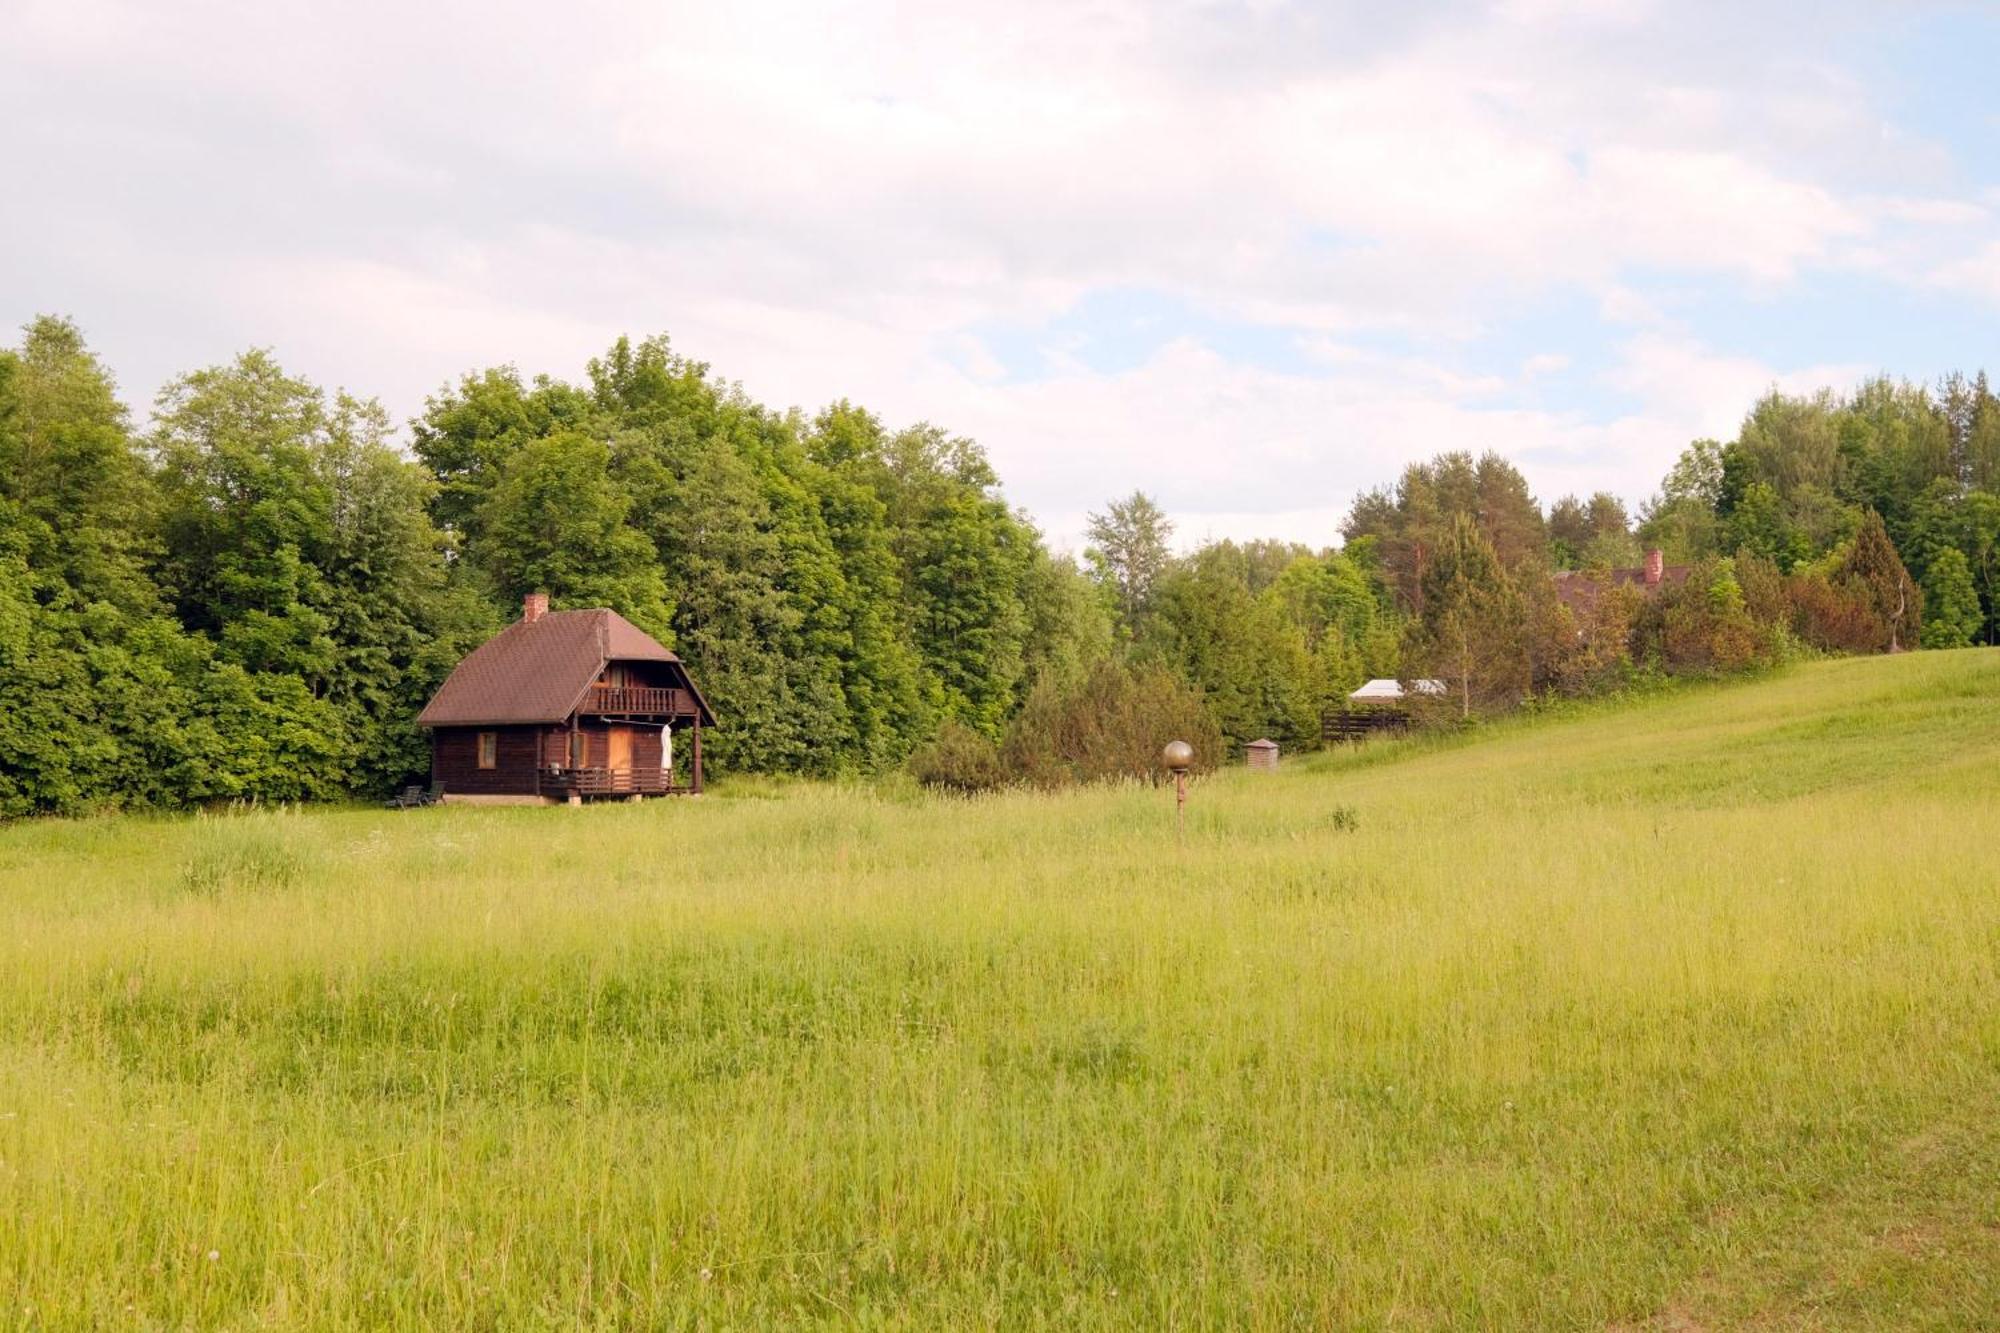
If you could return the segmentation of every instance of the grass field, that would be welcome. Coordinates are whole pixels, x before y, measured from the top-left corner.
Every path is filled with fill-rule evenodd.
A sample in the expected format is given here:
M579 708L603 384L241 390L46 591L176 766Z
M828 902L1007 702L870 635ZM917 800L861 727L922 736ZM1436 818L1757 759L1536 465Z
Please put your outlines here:
M1492 729L1470 742L1389 746L1199 782L1178 852L1169 793L1139 788L955 802L837 788L578 810L367 811L23 824L0 833L0 1327L765 1327L775 1324L1439 1328L2000 1328L2000 651L1819 663L1767 680Z

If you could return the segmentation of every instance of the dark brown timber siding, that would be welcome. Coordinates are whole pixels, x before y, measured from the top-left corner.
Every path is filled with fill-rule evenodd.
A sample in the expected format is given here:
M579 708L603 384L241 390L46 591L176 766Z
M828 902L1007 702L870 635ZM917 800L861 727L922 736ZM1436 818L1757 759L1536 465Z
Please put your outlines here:
M480 795L533 794L537 791L537 740L541 727L441 728L436 729L434 780L443 783L446 794ZM483 731L496 732L496 765L491 769L478 768L478 735Z
M634 767L659 767L662 759L660 728L658 723L610 724L594 719L579 720L578 730L585 740L583 767L604 767L610 762L610 731L614 725L628 725L632 735L631 762ZM544 766L571 767L570 732L567 725L543 730L541 737L541 761Z

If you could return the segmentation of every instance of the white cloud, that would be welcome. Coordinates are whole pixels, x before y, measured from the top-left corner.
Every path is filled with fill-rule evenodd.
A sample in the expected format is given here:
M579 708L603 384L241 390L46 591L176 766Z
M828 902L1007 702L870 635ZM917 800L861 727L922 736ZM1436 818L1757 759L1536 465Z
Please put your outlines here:
M1993 221L1990 209L1977 203L1961 199L1895 196L1867 202L1865 206L1880 217L1894 221L1948 227L1985 225Z
M1033 507L1057 541L1078 548L1085 509L1138 487L1154 495L1176 519L1183 542L1215 535L1277 536L1319 545L1336 543L1340 518L1358 491L1394 481L1404 466L1444 448L1496 451L1522 464L1542 498L1607 489L1635 501L1649 494L1680 449L1699 434L1729 434L1754 398L1775 383L1795 387L1856 379L1853 368L1828 367L1787 375L1686 344L1641 337L1625 350L1616 387L1637 397L1637 410L1600 422L1572 412L1505 407L1446 392L1394 365L1368 362L1329 374L1285 374L1232 364L1198 344L1178 342L1138 367L1118 375L1071 374L972 397L960 426L990 442L1011 491Z
M1637 398L1651 418L1685 438L1732 438L1751 404L1774 388L1789 393L1808 393L1822 388L1843 389L1860 382L1872 368L1853 365L1816 365L1781 373L1757 360L1718 354L1686 337L1650 332L1638 335L1623 346L1618 366L1608 377L1612 384Z
M1660 287L1779 293L1835 269L2000 296L1992 201L1954 181L1948 149L1884 129L1880 108L1779 6L1737 6L1727 47L1703 7L1619 0L1220 6L1147 0L933 5L607 4L566 11L518 1L342 7L31 0L0 50L0 168L35 196L0 207L0 317L72 311L143 395L166 374L265 343L314 378L380 393L401 413L450 376L497 360L571 376L616 333L658 331L778 405L854 397L899 422L928 417L983 440L1016 496L1060 530L1102 499L1143 484L1193 521L1320 539L1347 496L1439 447L1495 447L1533 461L1538 486L1644 493L1691 431L1726 431L1759 390L1843 369L1795 365L1782 347L1725 357L1701 346ZM1091 370L1087 347L1045 337L1047 375L1014 383L986 330L1036 326L1111 288L1150 291L1218 317L1280 327L1306 364L1282 373L1184 335L1120 374ZM1583 293L1597 318L1477 364L1463 349L1535 303ZM1590 343L1624 339L1611 385L1637 408L1553 396L1587 388ZM1819 15L1829 28L1857 10L1842 2ZM1532 381L1534 408L1507 397Z
M1938 266L1931 274L1932 285L1958 292L1966 292L2000 302L2000 241L1993 241L1975 254Z

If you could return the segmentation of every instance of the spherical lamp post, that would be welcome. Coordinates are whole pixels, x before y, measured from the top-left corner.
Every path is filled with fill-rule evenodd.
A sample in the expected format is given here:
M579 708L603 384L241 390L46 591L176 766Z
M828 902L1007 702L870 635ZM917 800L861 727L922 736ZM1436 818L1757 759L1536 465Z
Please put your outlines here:
M1163 762L1174 774L1176 798L1176 831L1177 843L1183 839L1184 827L1184 810L1188 770L1193 762L1194 754L1192 747L1185 741L1175 740L1165 746L1162 753Z

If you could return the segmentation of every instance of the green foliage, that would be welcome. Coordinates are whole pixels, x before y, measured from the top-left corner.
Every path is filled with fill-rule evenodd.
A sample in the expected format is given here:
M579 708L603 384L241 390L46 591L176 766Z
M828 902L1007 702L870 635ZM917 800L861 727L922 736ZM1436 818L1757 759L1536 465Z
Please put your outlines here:
M1076 684L1097 663L1113 654L1115 637L1114 612L1099 586L1067 556L1055 556L1036 546L1021 586L1028 623L1018 703L1043 681L1065 686Z
M1203 695L1227 742L1235 746L1264 735L1289 745L1317 743L1323 692L1315 680L1313 657L1304 627L1288 613L1288 598L1274 586L1253 594L1238 549L1226 542L1205 547L1177 565L1156 585L1145 647L1149 657L1165 662Z
M0 522L20 533L23 557L36 573L44 596L84 603L106 601L133 615L158 611L158 595L145 567L153 531L152 494L141 455L130 438L127 411L117 399L113 379L89 351L74 323L45 316L27 325L19 351L0 350Z
M1375 569L1348 552L1295 553L1270 586L1288 617L1299 627L1309 645L1316 647L1329 635L1342 639L1354 651L1365 656L1385 648L1393 654L1394 622L1386 609Z
M713 771L836 775L887 771L955 725L998 745L1094 687L1180 709L1160 680L1190 691L1223 748L1266 734L1295 751L1317 745L1321 718L1365 678L1411 672L1449 677L1460 716L1545 693L1596 693L1651 668L1718 671L1797 643L1838 652L1994 639L2000 596L2000 409L1983 378L1945 380L1935 393L1880 380L1845 398L1766 396L1730 443L1695 442L1633 525L1616 496L1559 499L1545 521L1520 471L1494 454L1445 453L1354 503L1339 552L1277 541L1215 542L1176 556L1169 517L1141 491L1092 516L1086 567L1050 553L1030 521L1007 507L983 450L930 424L896 430L844 400L811 417L767 410L659 337L616 340L575 385L502 367L464 375L429 400L404 457L381 405L293 377L265 350L179 377L162 392L143 441L75 325L43 317L0 355L0 564L9 578L1 624L0 813L311 798L381 791L424 775L428 746L413 717L452 666L536 590L563 606L609 605L681 651L723 717L706 748ZM1740 608L1719 574L1685 597L1621 593L1642 539L1713 571L1738 562ZM1547 578L1557 567L1585 571L1603 593L1568 605ZM1060 757L1035 763L1074 774L1097 762Z
M1545 520L1521 472L1491 451L1475 459L1469 452L1452 452L1407 468L1394 491L1378 490L1358 497L1341 531L1350 544L1368 537L1386 580L1406 608L1421 610L1424 579L1432 554L1454 539L1453 530L1461 518L1472 523L1509 577L1539 577L1552 560Z
M971 442L921 425L889 438L878 471L893 548L899 558L909 622L920 659L936 687L944 713L989 736L998 734L1012 710L1023 667L1028 622L1022 596L1037 539L1032 529L1015 516L997 495L997 482L983 453Z
M1586 502L1567 495L1551 506L1548 517L1548 534L1551 558L1557 569L1601 568L1633 565L1642 555L1623 502L1607 492L1597 492Z
M1101 616L1052 565L1036 534L998 498L994 476L978 446L926 425L891 434L867 411L839 402L810 422L768 412L659 339L621 340L590 366L586 391L543 380L529 393L509 371L466 378L458 392L436 399L418 431L418 450L440 473L439 518L465 533L467 560L490 575L502 606L534 582L565 603L604 602L652 629L666 601L672 638L726 720L710 741L715 769L830 773L875 770L898 762L945 717L995 738L1039 673L1074 673L1104 648Z
M2000 544L2000 503L1990 486L2000 466L2000 405L1983 376L1949 375L1933 390L1884 378L1870 381L1844 397L1768 395L1750 411L1736 440L1724 445L1704 440L1689 448L1644 510L1640 536L1678 561L1733 555L1756 558L1789 575L1781 599L1752 597L1752 614L1815 647L1842 653L1996 639L1996 544ZM1937 560L1947 563L1937 591L1953 600L1949 616L1923 619L1918 608ZM1978 607L1969 614L1953 550L1964 559Z
M425 414L411 424L415 454L439 484L431 509L441 527L472 544L481 536L480 515L507 462L523 445L566 429L588 429L595 411L586 393L543 377L526 387L512 366L465 375L455 389L446 389L428 400Z
M1729 549L1748 552L1775 563L1783 570L1811 558L1812 547L1803 531L1792 526L1778 492L1770 483L1759 480L1750 482L1744 487L1723 525L1723 533Z
M826 650L836 662L839 693L849 711L852 739L845 747L849 765L865 769L896 762L932 717L934 692L909 629L903 567L889 527L887 506L866 474L871 464L852 460L844 464L815 464L820 516L838 573L833 589L838 600L814 603L816 616L834 615L827 629Z
M1917 644L1922 617L1922 592L1910 577L1888 535L1881 515L1869 510L1838 568L1840 578L1856 591L1885 629L1887 641L1872 645L1876 650L1893 652Z
M1468 514L1456 514L1436 549L1429 554L1419 588L1420 610L1410 629L1411 676L1444 680L1462 718L1469 718L1476 709L1496 709L1520 703L1527 695L1531 684L1527 647L1528 617L1525 601L1482 530Z
M1734 442L1699 441L1687 451L1643 510L1640 536L1678 562L1750 551L1788 571L1812 565L1853 541L1872 510L1911 569L1921 578L1933 551L1956 545L1978 566L1965 530L1970 493L1980 489L2000 458L2000 408L1983 379L1950 376L1934 391L1884 378L1867 382L1843 398L1827 392L1801 397L1772 392L1753 406Z
M1107 589L1116 608L1120 627L1128 639L1140 636L1156 587L1173 560L1169 543L1175 527L1144 491L1134 491L1127 499L1110 501L1103 513L1089 514L1087 532L1090 544L1085 556L1097 580Z
M1171 740L1184 740L1194 749L1197 770L1215 768L1224 755L1224 740L1219 726L1200 695L1171 672L1159 666L1129 666L1108 659L1097 664L1082 680L1067 686L1052 680L1038 685L1009 729L1001 751L1007 776L1041 787L1117 779L1157 779L1164 773L1160 753Z
M92 705L90 676L73 643L66 641L61 624L38 605L29 593L28 566L18 553L0 564L0 817L79 808L94 794L89 773L108 756L109 740L88 724Z
M610 447L580 431L566 430L521 446L503 465L493 490L479 512L478 524L485 537L479 548L497 589L511 602L535 590L549 593L552 607L614 607L643 630L671 645L672 604L654 546L627 523L631 498L612 478Z
M1544 695L1587 696L1611 692L1630 685L1639 666L1634 654L1647 599L1630 584L1607 584L1579 610L1550 595L1531 602L1529 614L1530 665L1533 686Z
M286 374L266 352L251 352L232 364L186 375L162 392L151 447L157 461L163 556L157 569L186 626L212 640L220 659L250 674L244 682L217 689L218 706L242 712L216 721L223 735L243 740L245 753L221 763L225 777L191 786L206 795L328 797L350 787L378 792L423 769L428 760L413 714L455 660L492 626L474 594L449 577L447 541L427 516L436 483L390 445L388 417L378 404L338 394L330 404L315 386Z
M1973 582L1970 564L1963 553L1955 548L1945 548L1932 559L1924 584L1924 602L1926 609L1922 631L1922 646L1926 648L1956 648L1972 645L1981 627L1982 617L1978 594Z
M1976 490L1965 495L1962 501L1962 549L1968 560L1985 610L1985 643L1993 643L2000 628L2000 496L1988 491Z
M1641 639L1650 644L1660 663L1673 673L1702 675L1736 672L1774 661L1776 646L1769 627L1760 624L1749 615L1748 601L1731 559L1698 562L1682 585L1666 590L1642 609Z
M947 720L931 740L914 751L906 762L906 771L923 786L963 794L971 794L998 788L1007 780L998 749L994 742L956 721Z

